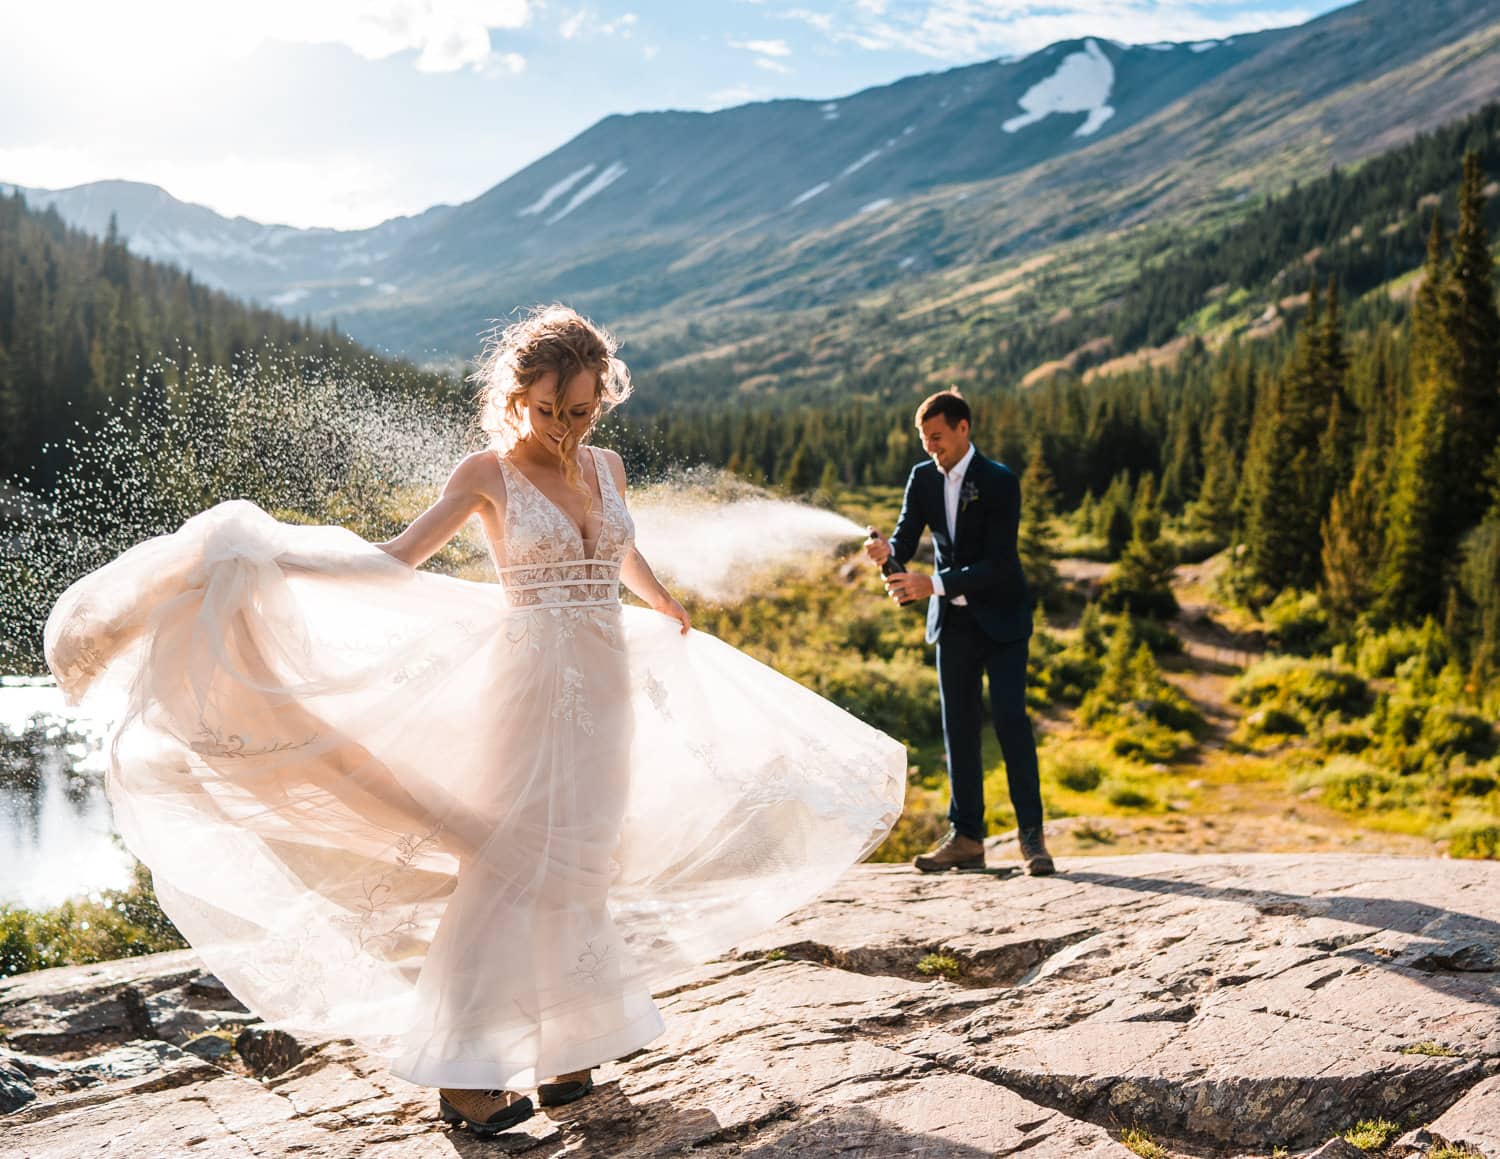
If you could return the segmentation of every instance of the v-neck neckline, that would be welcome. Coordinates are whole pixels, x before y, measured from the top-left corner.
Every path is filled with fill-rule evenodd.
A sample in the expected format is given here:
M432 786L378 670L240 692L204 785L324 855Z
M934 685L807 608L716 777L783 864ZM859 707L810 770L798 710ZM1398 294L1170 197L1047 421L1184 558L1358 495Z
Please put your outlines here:
M583 530L563 508L532 480L518 464L506 458L500 459L522 478L525 483L550 506L575 533L578 539L584 558L593 558L605 533L605 513L604 506L607 501L603 494L603 484L597 456L590 444L588 457L594 469L594 486L591 490L596 491L599 504L600 526L591 548Z

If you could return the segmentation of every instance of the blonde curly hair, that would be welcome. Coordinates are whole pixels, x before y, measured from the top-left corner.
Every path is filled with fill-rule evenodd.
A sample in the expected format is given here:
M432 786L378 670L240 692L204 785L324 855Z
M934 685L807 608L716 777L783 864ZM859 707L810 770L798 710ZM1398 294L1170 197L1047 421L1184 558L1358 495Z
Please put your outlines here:
M510 453L526 429L523 409L531 386L549 373L555 373L558 391L577 373L593 371L595 409L585 432L576 439L570 430L561 448L562 469L569 484L589 495L589 489L581 482L574 452L580 443L586 442L602 415L628 399L632 389L629 369L616 354L618 343L607 331L563 304L530 307L518 320L489 332L477 369L469 380L477 384L480 405L478 424L490 447L502 456Z

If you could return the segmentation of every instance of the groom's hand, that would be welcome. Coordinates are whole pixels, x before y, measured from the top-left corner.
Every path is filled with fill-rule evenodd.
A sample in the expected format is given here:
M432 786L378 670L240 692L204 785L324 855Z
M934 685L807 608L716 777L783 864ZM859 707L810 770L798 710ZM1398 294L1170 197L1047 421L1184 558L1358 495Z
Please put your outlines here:
M906 603L931 596L934 590L931 577L921 573L902 572L885 577L885 587L890 596L899 603Z
M864 550L867 556L877 565L883 565L892 553L889 543L883 539L877 529L872 526L867 529L869 538L864 542Z

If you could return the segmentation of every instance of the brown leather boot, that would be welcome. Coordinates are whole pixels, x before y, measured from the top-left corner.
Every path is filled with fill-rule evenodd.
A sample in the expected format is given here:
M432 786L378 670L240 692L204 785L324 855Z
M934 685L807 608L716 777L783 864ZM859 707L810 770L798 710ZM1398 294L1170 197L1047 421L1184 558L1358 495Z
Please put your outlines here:
M1044 833L1041 827L1019 829L1019 841L1021 854L1026 863L1028 875L1047 876L1055 873L1054 863L1045 846Z
M968 870L981 870L985 868L985 850L982 842L962 835L950 828L948 835L938 846L926 853L915 858L913 864L919 870L926 873L947 871L951 869Z
M441 1088L440 1093L440 1116L444 1122L467 1125L474 1134L484 1136L497 1134L519 1124L534 1115L534 1105L531 1099L505 1090L482 1090Z

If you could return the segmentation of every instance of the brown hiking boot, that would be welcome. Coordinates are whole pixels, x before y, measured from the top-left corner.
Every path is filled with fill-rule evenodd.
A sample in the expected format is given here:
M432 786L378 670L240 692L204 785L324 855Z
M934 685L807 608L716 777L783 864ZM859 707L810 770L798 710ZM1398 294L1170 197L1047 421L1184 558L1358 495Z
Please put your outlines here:
M540 1084L537 1089L539 1105L544 1108L552 1108L568 1104L584 1097L591 1093L594 1088L591 1068L562 1075L556 1076L553 1082Z
M1019 841L1021 854L1026 863L1028 875L1036 876L1047 876L1055 873L1054 863L1045 846L1043 829L1038 827L1019 830Z
M475 1135L492 1135L508 1129L531 1117L535 1108L531 1098L503 1090L444 1089L440 1090L440 1116L445 1123L467 1125Z
M916 868L925 873L940 872L952 869L967 870L981 870L985 868L985 850L982 842L959 834L951 828L945 840L927 853L916 857L913 863Z

